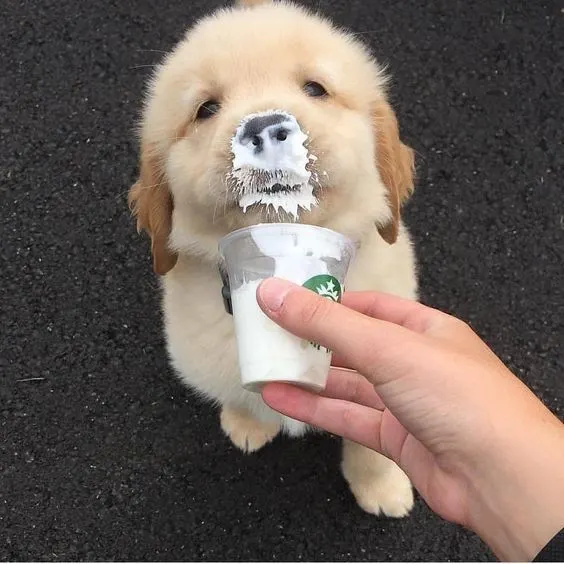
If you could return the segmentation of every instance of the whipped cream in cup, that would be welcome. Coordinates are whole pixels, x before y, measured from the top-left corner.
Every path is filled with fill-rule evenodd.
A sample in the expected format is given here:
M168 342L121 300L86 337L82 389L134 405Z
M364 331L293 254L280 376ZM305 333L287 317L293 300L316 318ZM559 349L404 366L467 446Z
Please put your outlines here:
M272 277L282 278L303 286L337 303L341 298L347 272L356 250L355 244L343 235L328 229L300 224L271 223L257 225L235 231L222 239L219 244L222 266L227 272L230 287L242 385L247 390L259 393L267 382L281 382L297 384L315 391L321 391L325 389L331 361L331 351L315 343L296 337L280 327L268 318L259 307L256 296L257 288L263 280Z

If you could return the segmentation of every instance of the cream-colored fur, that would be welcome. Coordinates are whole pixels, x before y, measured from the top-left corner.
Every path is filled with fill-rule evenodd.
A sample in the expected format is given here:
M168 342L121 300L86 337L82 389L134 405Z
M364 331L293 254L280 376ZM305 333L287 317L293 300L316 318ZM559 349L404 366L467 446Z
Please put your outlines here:
M280 109L292 113L309 136L308 149L315 156L316 192L320 205L299 216L299 221L335 229L359 242L360 248L347 280L347 290L379 290L410 298L417 298L415 263L409 236L400 219L400 205L412 191L413 152L400 141L395 115L387 101L383 73L360 42L332 27L329 23L294 5L246 0L246 5L223 10L199 22L159 67L150 86L142 120L140 178L130 191L130 202L139 225L151 235L154 268L162 277L164 317L169 356L184 383L221 406L221 427L237 447L249 453L262 447L282 431L294 436L307 432L306 425L281 416L266 406L259 395L245 391L240 385L233 322L222 305L217 246L219 239L233 229L265 221L290 219L283 214L267 217L260 207L243 214L227 181L231 167L230 141L241 119L257 111ZM363 447L344 442L342 471L363 510L398 517L408 514L414 499L408 479L394 463ZM205 120L195 118L199 106L209 99L222 104L217 114ZM325 98L309 98L302 88L307 81L320 82L329 93Z

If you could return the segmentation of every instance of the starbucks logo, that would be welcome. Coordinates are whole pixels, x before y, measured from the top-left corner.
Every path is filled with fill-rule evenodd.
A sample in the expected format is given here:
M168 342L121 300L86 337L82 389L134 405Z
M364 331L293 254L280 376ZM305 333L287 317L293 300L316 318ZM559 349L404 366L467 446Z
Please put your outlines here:
M340 283L335 277L328 275L319 275L310 279L303 284L304 287L313 291L319 295L330 299L335 302L340 302L342 295L342 289Z

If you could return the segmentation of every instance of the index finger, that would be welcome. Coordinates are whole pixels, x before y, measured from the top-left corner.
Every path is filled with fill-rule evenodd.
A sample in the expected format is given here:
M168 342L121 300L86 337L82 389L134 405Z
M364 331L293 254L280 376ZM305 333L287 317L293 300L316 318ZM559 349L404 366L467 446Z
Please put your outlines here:
M365 315L402 326L419 333L424 333L443 318L446 314L415 301L384 293L376 292L346 292L341 300L343 305Z
M367 316L399 325L418 333L426 333L446 315L437 310L425 306L418 302L389 294L374 292L346 292L341 300L343 305ZM332 365L336 367L351 368L338 353L333 353Z

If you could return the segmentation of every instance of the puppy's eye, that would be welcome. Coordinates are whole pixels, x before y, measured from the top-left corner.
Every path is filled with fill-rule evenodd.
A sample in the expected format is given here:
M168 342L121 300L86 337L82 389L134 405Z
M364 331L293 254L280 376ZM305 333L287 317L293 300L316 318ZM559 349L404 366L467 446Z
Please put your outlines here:
M313 81L308 81L303 87L304 92L311 97L324 97L328 95L327 91L322 85L318 83Z
M202 104L199 108L197 113L196 118L202 120L207 119L212 117L219 112L220 108L220 103L214 100L208 100Z

